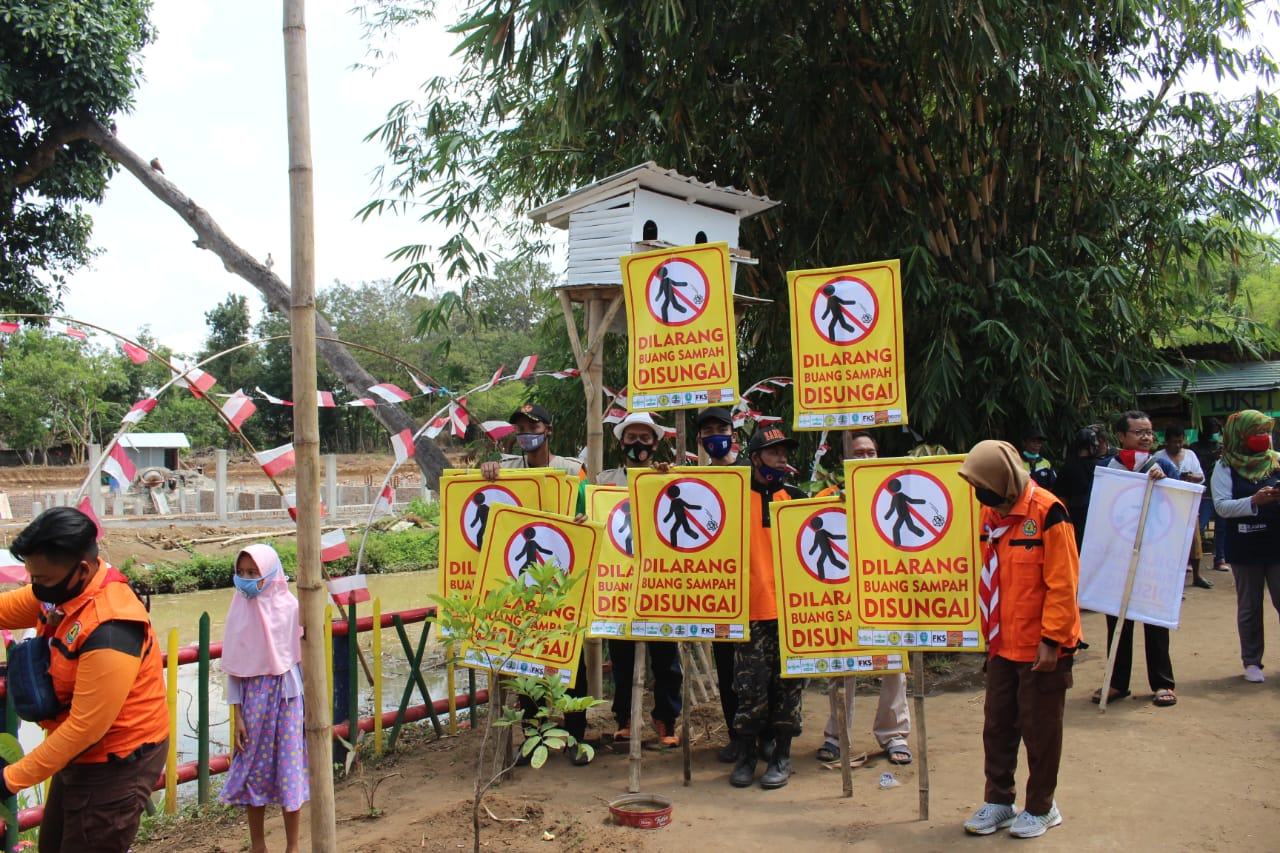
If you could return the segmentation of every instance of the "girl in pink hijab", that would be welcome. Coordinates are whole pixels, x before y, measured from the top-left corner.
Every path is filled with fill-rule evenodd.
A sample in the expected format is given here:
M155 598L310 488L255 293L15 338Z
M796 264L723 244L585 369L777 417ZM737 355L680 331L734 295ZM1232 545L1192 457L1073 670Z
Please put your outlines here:
M227 615L223 644L222 667L227 676L227 701L235 707L235 753L219 800L225 804L246 806L253 853L265 853L264 819L266 805L279 805L283 812L286 835L286 853L299 853L300 808L309 796L308 773L303 722L303 696L300 664L300 628L298 604L288 585L278 554L271 546L252 545L237 554L234 579L236 590Z

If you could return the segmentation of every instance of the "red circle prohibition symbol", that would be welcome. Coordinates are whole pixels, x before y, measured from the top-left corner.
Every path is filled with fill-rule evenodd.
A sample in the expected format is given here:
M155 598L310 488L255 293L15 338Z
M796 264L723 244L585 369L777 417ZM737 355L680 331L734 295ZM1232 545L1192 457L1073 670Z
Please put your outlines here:
M829 343L839 346L848 346L858 343L873 330L879 318L878 300L873 289L865 281L852 277L844 276L831 279L815 290L810 308L810 318L816 333Z
M663 487L654 506L654 522L658 537L669 547L681 553L693 553L704 549L716 541L724 527L725 505L719 493L704 481L689 476L670 482ZM681 532L702 540L689 545L677 544ZM707 505L707 497L714 501L714 508ZM687 490L690 486L695 487L692 497Z
M694 322L704 313L709 301L709 280L701 268L693 261L683 258L671 258L655 268L646 285L645 294L648 311L654 319L666 326L678 327Z
M566 576L571 571L574 561L574 550L572 544L562 532L545 523L535 522L526 525L517 530L508 541L504 550L504 562L509 575L514 578L525 577L525 567L532 561L542 564L553 560ZM526 578L526 586L530 583Z
M884 541L896 550L914 552L925 550L934 546L945 536L954 515L952 499L948 490L938 478L925 470L907 469L895 472L883 481L876 491L872 501L873 520L877 532ZM902 483L905 478L922 478L926 484L935 487L938 495L929 495L944 504L940 508L936 502L918 496L920 483ZM922 540L913 544L900 544L904 532Z

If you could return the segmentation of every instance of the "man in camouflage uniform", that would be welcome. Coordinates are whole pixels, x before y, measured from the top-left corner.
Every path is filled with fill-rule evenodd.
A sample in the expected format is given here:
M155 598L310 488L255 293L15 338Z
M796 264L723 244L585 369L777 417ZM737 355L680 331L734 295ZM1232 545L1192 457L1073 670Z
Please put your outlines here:
M729 780L734 787L748 787L753 782L761 740L774 739L775 745L760 783L765 790L785 787L791 774L791 739L801 732L803 679L782 679L781 672L775 581L776 573L772 557L770 507L772 502L803 498L803 492L784 482L789 473L788 454L797 444L776 427L761 427L752 436L746 449L752 469L748 525L750 532L750 641L738 645L734 670L734 689L738 704L734 720L740 754Z

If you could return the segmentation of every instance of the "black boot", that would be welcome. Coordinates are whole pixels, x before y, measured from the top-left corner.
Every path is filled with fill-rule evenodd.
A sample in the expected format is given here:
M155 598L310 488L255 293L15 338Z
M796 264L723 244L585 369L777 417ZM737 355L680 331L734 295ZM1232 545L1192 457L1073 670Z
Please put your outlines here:
M740 750L739 739L735 737L729 741L727 745L721 748L717 754L718 760L722 763L735 764L739 758Z
M790 752L792 733L778 731L772 756L761 780L761 784L764 789L773 789L780 788L786 785L792 772L792 765Z
M753 783L757 762L757 741L755 735L740 735L735 741L739 746L738 760L730 775L730 783L735 787L743 788L749 786Z

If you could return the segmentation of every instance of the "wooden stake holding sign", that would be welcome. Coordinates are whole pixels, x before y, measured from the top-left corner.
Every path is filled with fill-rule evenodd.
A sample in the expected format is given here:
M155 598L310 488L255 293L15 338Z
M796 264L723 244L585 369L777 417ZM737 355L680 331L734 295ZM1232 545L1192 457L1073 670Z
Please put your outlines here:
M883 650L911 651L915 670L915 730L920 762L918 772L921 820L929 816L927 731L924 707L925 683L923 659L924 652L983 652L978 605L981 558L978 505L971 488L958 474L964 455L907 458L879 458L845 461L845 477L851 552L857 555L859 570L854 589L858 645Z
M1100 689L1099 714L1105 713L1107 707L1112 677L1120 643L1120 635L1123 631L1124 615L1128 609L1141 554L1142 544L1155 481L1148 476L1139 517L1137 529L1120 606L1116 630L1108 653L1102 685Z

